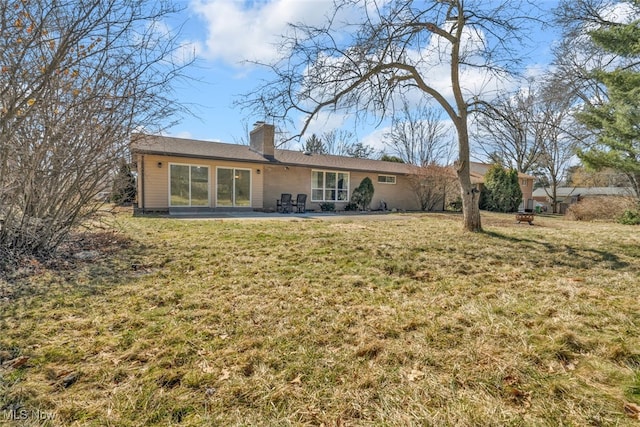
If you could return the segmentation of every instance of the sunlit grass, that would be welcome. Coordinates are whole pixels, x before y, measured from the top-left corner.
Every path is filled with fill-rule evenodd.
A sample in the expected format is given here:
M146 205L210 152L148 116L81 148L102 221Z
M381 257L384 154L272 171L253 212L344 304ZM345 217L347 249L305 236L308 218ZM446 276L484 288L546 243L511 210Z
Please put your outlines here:
M92 262L73 261L63 269L42 266L4 286L12 290L0 305L0 350L5 358L30 357L22 368L0 367L0 418L11 406L55 414L54 425L412 425L634 425L633 406L640 404L640 311L637 304L640 269L640 234L636 227L538 218L533 227L515 224L512 216L484 215L485 234L463 233L457 215L413 215L387 217L357 216L331 220L255 221L196 221L118 217L113 244L97 248L104 256ZM61 385L61 377L76 372L79 379L69 386Z

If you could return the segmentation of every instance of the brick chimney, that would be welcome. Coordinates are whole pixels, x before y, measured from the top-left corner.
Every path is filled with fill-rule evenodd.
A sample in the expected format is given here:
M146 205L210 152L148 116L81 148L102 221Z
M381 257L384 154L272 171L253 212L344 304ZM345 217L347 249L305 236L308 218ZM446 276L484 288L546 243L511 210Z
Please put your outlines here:
M273 159L275 152L275 147L274 143L275 135L275 129L274 125L267 124L261 121L259 121L254 124L254 128L250 133L250 147L251 149L268 158Z

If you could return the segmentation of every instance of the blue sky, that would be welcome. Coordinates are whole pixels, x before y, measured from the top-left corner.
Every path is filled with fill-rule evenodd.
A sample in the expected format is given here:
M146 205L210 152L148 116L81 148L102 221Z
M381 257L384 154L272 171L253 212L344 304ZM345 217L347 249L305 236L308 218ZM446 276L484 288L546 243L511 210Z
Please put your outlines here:
M257 86L259 80L269 76L265 72L242 62L248 59L258 59L265 61L275 58L278 52L275 46L287 23L301 21L318 23L331 7L332 0L192 0L182 3L186 8L174 21L167 23L173 30L182 24L181 35L187 52L196 52L196 63L187 71L191 79L176 84L176 96L178 101L188 106L197 117L184 116L181 123L169 129L165 133L172 136L235 143L243 143L247 138L247 130L258 117L247 116L245 112L233 108L233 102L240 94L248 92ZM536 33L536 46L530 61L531 72L535 74L544 69L551 59L550 50L555 34L549 31ZM385 131L384 126L377 129L370 127L356 129L358 140L381 149L381 136ZM313 126L305 137L314 132L319 134L341 125L341 117L329 117ZM557 1L543 1L545 6L550 8L556 5ZM289 148L299 148L293 142Z

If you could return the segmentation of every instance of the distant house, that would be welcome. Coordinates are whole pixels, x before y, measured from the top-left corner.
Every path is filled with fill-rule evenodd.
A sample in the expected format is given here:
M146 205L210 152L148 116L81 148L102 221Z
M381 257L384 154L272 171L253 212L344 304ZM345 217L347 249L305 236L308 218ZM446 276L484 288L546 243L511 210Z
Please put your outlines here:
M339 156L303 153L298 151L276 149L274 145L274 126L258 122L251 132L249 146L148 135L136 135L132 137L131 150L137 165L138 185L137 212L208 212L220 210L256 210L275 211L282 193L299 194L307 194L307 209L320 210L322 203L334 203L337 210L344 209L354 190L366 176L372 180L375 190L371 206L375 210L383 200L389 209L419 210L419 204L408 180L415 170L415 166L399 163Z
M558 212L562 214L566 213L566 208L570 205L578 202L586 197L629 197L634 195L633 189L629 187L558 187L556 190L556 202L558 205ZM553 209L551 205L553 201L549 195L552 194L551 188L538 188L533 193L533 197L536 202L546 206L549 210Z

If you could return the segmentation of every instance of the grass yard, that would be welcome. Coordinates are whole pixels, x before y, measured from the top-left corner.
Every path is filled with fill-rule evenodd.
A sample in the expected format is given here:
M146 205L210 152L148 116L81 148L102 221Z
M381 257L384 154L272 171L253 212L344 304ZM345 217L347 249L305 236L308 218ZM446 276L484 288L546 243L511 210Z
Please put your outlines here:
M552 218L537 218L534 226L516 225L512 215L483 214L484 234L463 233L458 215L411 214L386 218L358 216L329 220L181 220L117 216L114 228L76 242L73 250L92 249L97 240L98 259L86 261L72 257L23 266L0 286L0 423L20 425L134 426L287 425L365 426L369 425L534 426L637 426L640 422L640 228L615 224L571 222Z

